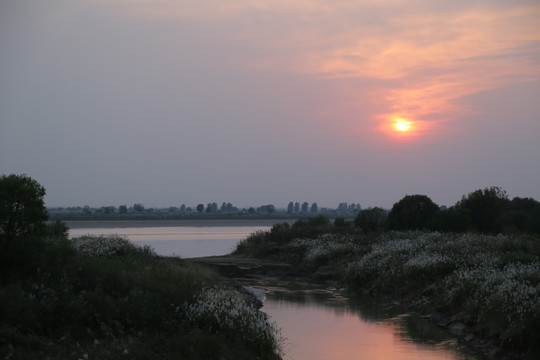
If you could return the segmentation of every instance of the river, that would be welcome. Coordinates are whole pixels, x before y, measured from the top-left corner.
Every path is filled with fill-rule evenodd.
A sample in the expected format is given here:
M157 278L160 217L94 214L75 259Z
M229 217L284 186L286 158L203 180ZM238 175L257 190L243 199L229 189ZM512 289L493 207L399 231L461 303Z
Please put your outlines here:
M352 300L327 291L311 290L296 291L290 288L282 289L270 286L266 294L262 310L269 316L270 321L274 321L281 330L281 335L284 339L283 350L285 360L431 360L479 360L484 358L460 343L456 338L429 321L403 312L398 307L382 305L370 298Z
M302 290L280 287L275 285L261 286L266 290L263 311L276 323L285 339L283 343L284 360L391 360L395 359L465 360L478 360L483 358L464 347L453 337L430 322L373 302L369 299L355 300L340 296L335 292L316 290ZM167 256L196 257L228 254L238 242L254 231L270 229L272 223L250 222L242 223L234 222L224 223L219 221L170 223L164 222L140 223L114 222L70 223L70 236L113 234L123 235L136 243L152 246L158 254Z
M236 244L253 232L271 229L270 223L266 221L253 221L254 225L246 225L250 222L233 221L200 220L202 221L157 221L147 222L153 226L145 226L146 222L121 221L67 222L70 228L69 236L74 237L84 235L110 235L114 234L126 237L136 244L151 246L159 256L179 256L183 258L201 257L227 254L234 250ZM244 224L238 226L234 224Z

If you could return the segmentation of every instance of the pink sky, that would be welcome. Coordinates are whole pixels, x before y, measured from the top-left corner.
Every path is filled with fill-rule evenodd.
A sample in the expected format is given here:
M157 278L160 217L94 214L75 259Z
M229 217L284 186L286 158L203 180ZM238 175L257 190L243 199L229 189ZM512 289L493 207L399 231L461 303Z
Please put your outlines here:
M493 185L505 188L511 196L540 198L540 140L540 4L536 1L231 1L103 0L61 1L20 0L0 3L0 173L27 173L48 188L47 202L49 206L90 205L94 206L145 203L148 207L226 201L242 207L270 203L284 207L290 200L334 207L342 201L389 207L407 194L425 194L441 205L452 205L468 192ZM401 133L395 130L397 118L410 122L410 131Z

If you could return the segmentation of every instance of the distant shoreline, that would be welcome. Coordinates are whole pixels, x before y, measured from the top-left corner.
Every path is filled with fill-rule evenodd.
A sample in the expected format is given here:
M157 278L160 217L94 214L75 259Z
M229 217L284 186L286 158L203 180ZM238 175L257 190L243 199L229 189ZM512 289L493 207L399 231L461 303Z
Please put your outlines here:
M229 226L273 226L274 224L286 222L292 224L297 220L285 219L217 219L199 220L187 219L185 220L68 220L64 221L70 229L93 228L117 228L140 227L206 227Z

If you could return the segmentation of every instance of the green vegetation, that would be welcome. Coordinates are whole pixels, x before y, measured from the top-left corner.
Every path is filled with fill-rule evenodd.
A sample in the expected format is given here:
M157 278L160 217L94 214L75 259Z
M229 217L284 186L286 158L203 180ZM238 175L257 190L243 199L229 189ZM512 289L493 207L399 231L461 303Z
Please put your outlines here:
M45 229L44 222L48 218L43 199L46 190L35 180L25 175L11 175L7 176L4 175L0 177L0 233L3 237L10 238L42 233Z
M279 359L279 338L276 330L255 307L251 297L228 287L223 280L205 268L196 266L177 258L158 257L149 247L138 247L122 237L97 237L87 236L69 240L66 236L66 226L59 222L46 226L42 216L23 217L28 223L15 233L12 227L2 227L0 231L0 357L7 359L37 359L41 358L94 359ZM1 224L9 223L12 213L2 212ZM44 210L43 203L38 201L25 204L37 204L35 210ZM21 187L27 185L26 177L19 177ZM42 199L44 190L34 194ZM16 187L10 190L20 193Z
M421 231L365 233L361 228L325 225L318 219L317 225L305 226L281 224L275 225L270 231L254 233L238 245L235 254L240 255L270 258L291 263L308 276L320 277L322 268L324 276L343 283L354 293L368 292L394 302L398 301L423 314L442 314L448 318L459 314L459 318L477 336L496 341L502 353L517 353L520 359L538 359L540 354L540 266L540 238L536 235L486 235L470 233L448 233ZM378 211L370 211L371 216L357 221L378 223Z
M388 230L428 230L450 232L476 232L485 234L512 233L533 233L540 234L540 202L530 198L515 198L510 200L503 189L496 187L492 187L474 191L463 198L450 208L440 207L425 195L408 195L395 204L389 212L379 208L372 208L360 210L355 220L355 225L365 232Z

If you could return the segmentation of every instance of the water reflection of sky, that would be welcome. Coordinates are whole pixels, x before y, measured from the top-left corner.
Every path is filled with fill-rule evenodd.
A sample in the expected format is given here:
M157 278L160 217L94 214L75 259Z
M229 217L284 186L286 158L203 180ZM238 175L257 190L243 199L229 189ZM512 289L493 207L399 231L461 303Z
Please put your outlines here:
M225 226L197 227L177 226L175 227L142 227L120 228L82 228L70 230L70 236L93 235L109 235L114 234L125 236L132 241L138 244L151 246L159 255L169 256L194 257L221 255L229 253L234 249L237 242L245 238L250 234L259 230L269 230L270 226Z
M433 323L407 315L396 315L387 307L358 302L349 302L342 299L332 299L323 294L311 293L304 297L297 295L286 295L286 292L275 292L270 291L267 295L263 310L277 323L286 339L284 347L285 359L296 360L335 360L410 359L451 360L480 359L480 357L464 351L454 338L450 337Z

